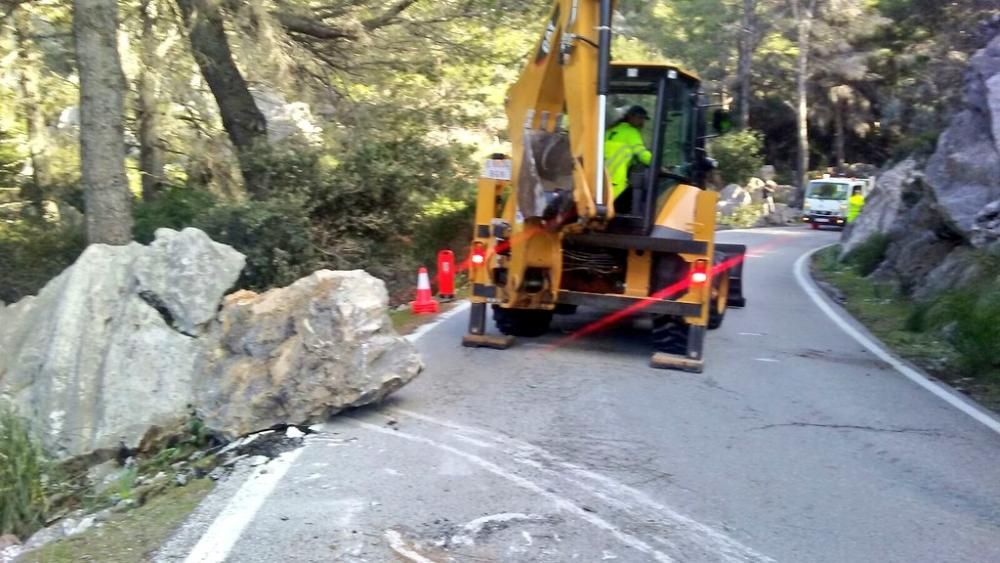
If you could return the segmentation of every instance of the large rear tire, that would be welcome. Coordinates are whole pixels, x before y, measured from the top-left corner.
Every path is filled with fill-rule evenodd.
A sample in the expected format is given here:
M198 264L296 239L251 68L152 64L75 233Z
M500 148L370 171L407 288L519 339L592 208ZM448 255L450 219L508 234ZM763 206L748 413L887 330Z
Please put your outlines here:
M578 305L573 304L558 303L553 312L558 315L575 315L578 309Z
M684 322L683 318L668 316L662 316L654 319L654 323L652 331L652 338L655 349L659 352L678 355L687 355L688 333L688 325Z
M523 337L535 337L543 335L548 331L554 313L549 310L519 309L512 309L504 308L494 305L493 310L494 323L500 332L507 335Z

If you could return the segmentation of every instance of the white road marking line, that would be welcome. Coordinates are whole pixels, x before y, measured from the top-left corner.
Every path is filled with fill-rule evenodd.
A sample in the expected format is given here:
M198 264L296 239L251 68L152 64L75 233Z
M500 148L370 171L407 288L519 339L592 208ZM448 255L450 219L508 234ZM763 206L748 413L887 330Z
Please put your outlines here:
M463 532L452 536L451 543L455 545L465 545L470 546L475 545L475 538L482 530L485 525L490 523L497 522L503 523L520 520L537 521L542 521L546 518L542 516L534 514L530 515L519 513L500 513L481 517L473 520L463 525Z
M627 494L640 503L661 513L665 513L679 526L691 532L700 534L714 542L714 546L701 546L718 551L719 561L740 562L751 561L773 563L774 560L761 554L718 531L708 526L681 514L655 500L638 490L618 482L608 477L567 462L561 462L561 466L575 474L600 484L616 493L610 496L603 493L597 495L603 499L628 509L627 504L617 499ZM669 546L675 546L674 542L654 536L654 538Z
M459 440L481 448L491 449L495 446L489 443L466 436L456 434L455 438Z
M465 301L449 311L439 315L437 319L419 327L412 333L404 337L412 343L414 343L420 339L440 324L458 314L467 310L471 304L469 301Z
M586 478L607 490L610 495L597 488L568 477L565 471L556 471L546 467L541 463L516 453L510 457L515 461L556 476L600 499L627 511L634 508L622 499L629 498L657 511L659 515L671 519L676 526L714 542L713 546L701 546L716 551L728 561L737 562L750 560L764 562L774 561L703 523L696 521L653 499L641 491L610 478L565 461L536 445L492 431L468 426L400 408L391 408L395 413L445 427L460 432L470 433L493 440L500 445L508 444L517 450L533 453L580 477ZM657 540L676 549L675 543L653 536ZM687 540L699 541L688 536Z
M716 231L716 235L725 235L726 233L757 234L785 236L802 236L811 234L811 231L803 229L798 229L792 226L782 228L755 228L733 229L722 230Z
M384 534L392 550L398 554L416 563L436 563L436 562L423 556L409 548L399 532L392 530L387 530Z
M807 252L798 258L794 266L794 274L800 286L819 308L839 327L846 333L880 359L889 364L906 377L957 409L999 434L1000 434L1000 421L975 406L956 396L951 392L929 380L926 376L902 362L878 343L867 337L848 322L841 313L831 306L807 273L807 266L811 257L817 252L833 245L827 245Z
M560 509L571 513L594 526L609 532L621 542L641 552L651 556L657 561L664 563L674 562L674 559L652 547L644 541L626 532L595 514L588 512L568 499L562 497L523 477L507 471L501 467L485 459L442 443L423 437L396 430L390 430L380 426L355 419L345 419L351 423L372 431L431 446L463 458L498 476L551 501Z
M780 363L780 360L771 358L754 358L755 361L770 363Z
M500 513L486 516L475 519L463 525L463 530L474 535L479 533L486 524L497 522L504 523L518 520L539 521L546 519L543 516L535 514L511 513Z
M185 560L185 563L214 563L224 561L247 526L253 519L266 499L302 452L303 447L284 453L270 462L257 467L202 536Z

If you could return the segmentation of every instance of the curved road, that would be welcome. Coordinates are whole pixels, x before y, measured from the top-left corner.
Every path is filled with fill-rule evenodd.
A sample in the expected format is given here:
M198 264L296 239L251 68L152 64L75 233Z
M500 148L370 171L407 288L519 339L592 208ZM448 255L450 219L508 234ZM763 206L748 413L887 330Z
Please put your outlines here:
M723 240L751 246L746 271L747 309L730 311L722 328L708 336L705 372L701 375L649 369L646 332L626 325L555 348L551 346L596 316L558 317L554 332L505 351L460 348L467 318L463 313L440 323L416 341L428 364L425 373L384 405L336 418L300 450L286 472L260 476L274 485L238 509L247 525L229 523L204 536L204 525L189 525L179 553L188 553L197 538L214 549L206 561L477 562L481 561L878 562L1000 562L1000 435L901 375L834 325L801 288L792 272L796 260L809 250L836 241L837 234L796 229L765 229L721 234Z

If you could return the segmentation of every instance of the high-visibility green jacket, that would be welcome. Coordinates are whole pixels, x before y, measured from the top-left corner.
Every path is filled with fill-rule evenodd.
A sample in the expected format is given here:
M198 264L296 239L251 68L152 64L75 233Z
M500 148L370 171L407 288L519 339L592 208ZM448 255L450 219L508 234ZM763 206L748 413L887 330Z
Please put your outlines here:
M634 161L648 166L652 159L652 154L645 146L639 129L627 122L621 122L611 128L606 132L604 150L606 167L612 183L612 199L616 198L627 188L628 178L628 172Z
M848 199L847 222L849 223L854 221L864 206L864 197L861 195L853 195Z

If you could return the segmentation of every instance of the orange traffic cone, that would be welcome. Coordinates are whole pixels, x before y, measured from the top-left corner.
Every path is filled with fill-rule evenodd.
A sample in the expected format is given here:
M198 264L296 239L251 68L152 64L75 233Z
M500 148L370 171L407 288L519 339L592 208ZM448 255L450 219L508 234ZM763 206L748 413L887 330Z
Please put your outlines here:
M416 300L411 302L411 309L414 314L429 314L438 312L438 302L433 299L428 273L426 267L420 267L418 271L418 278Z

